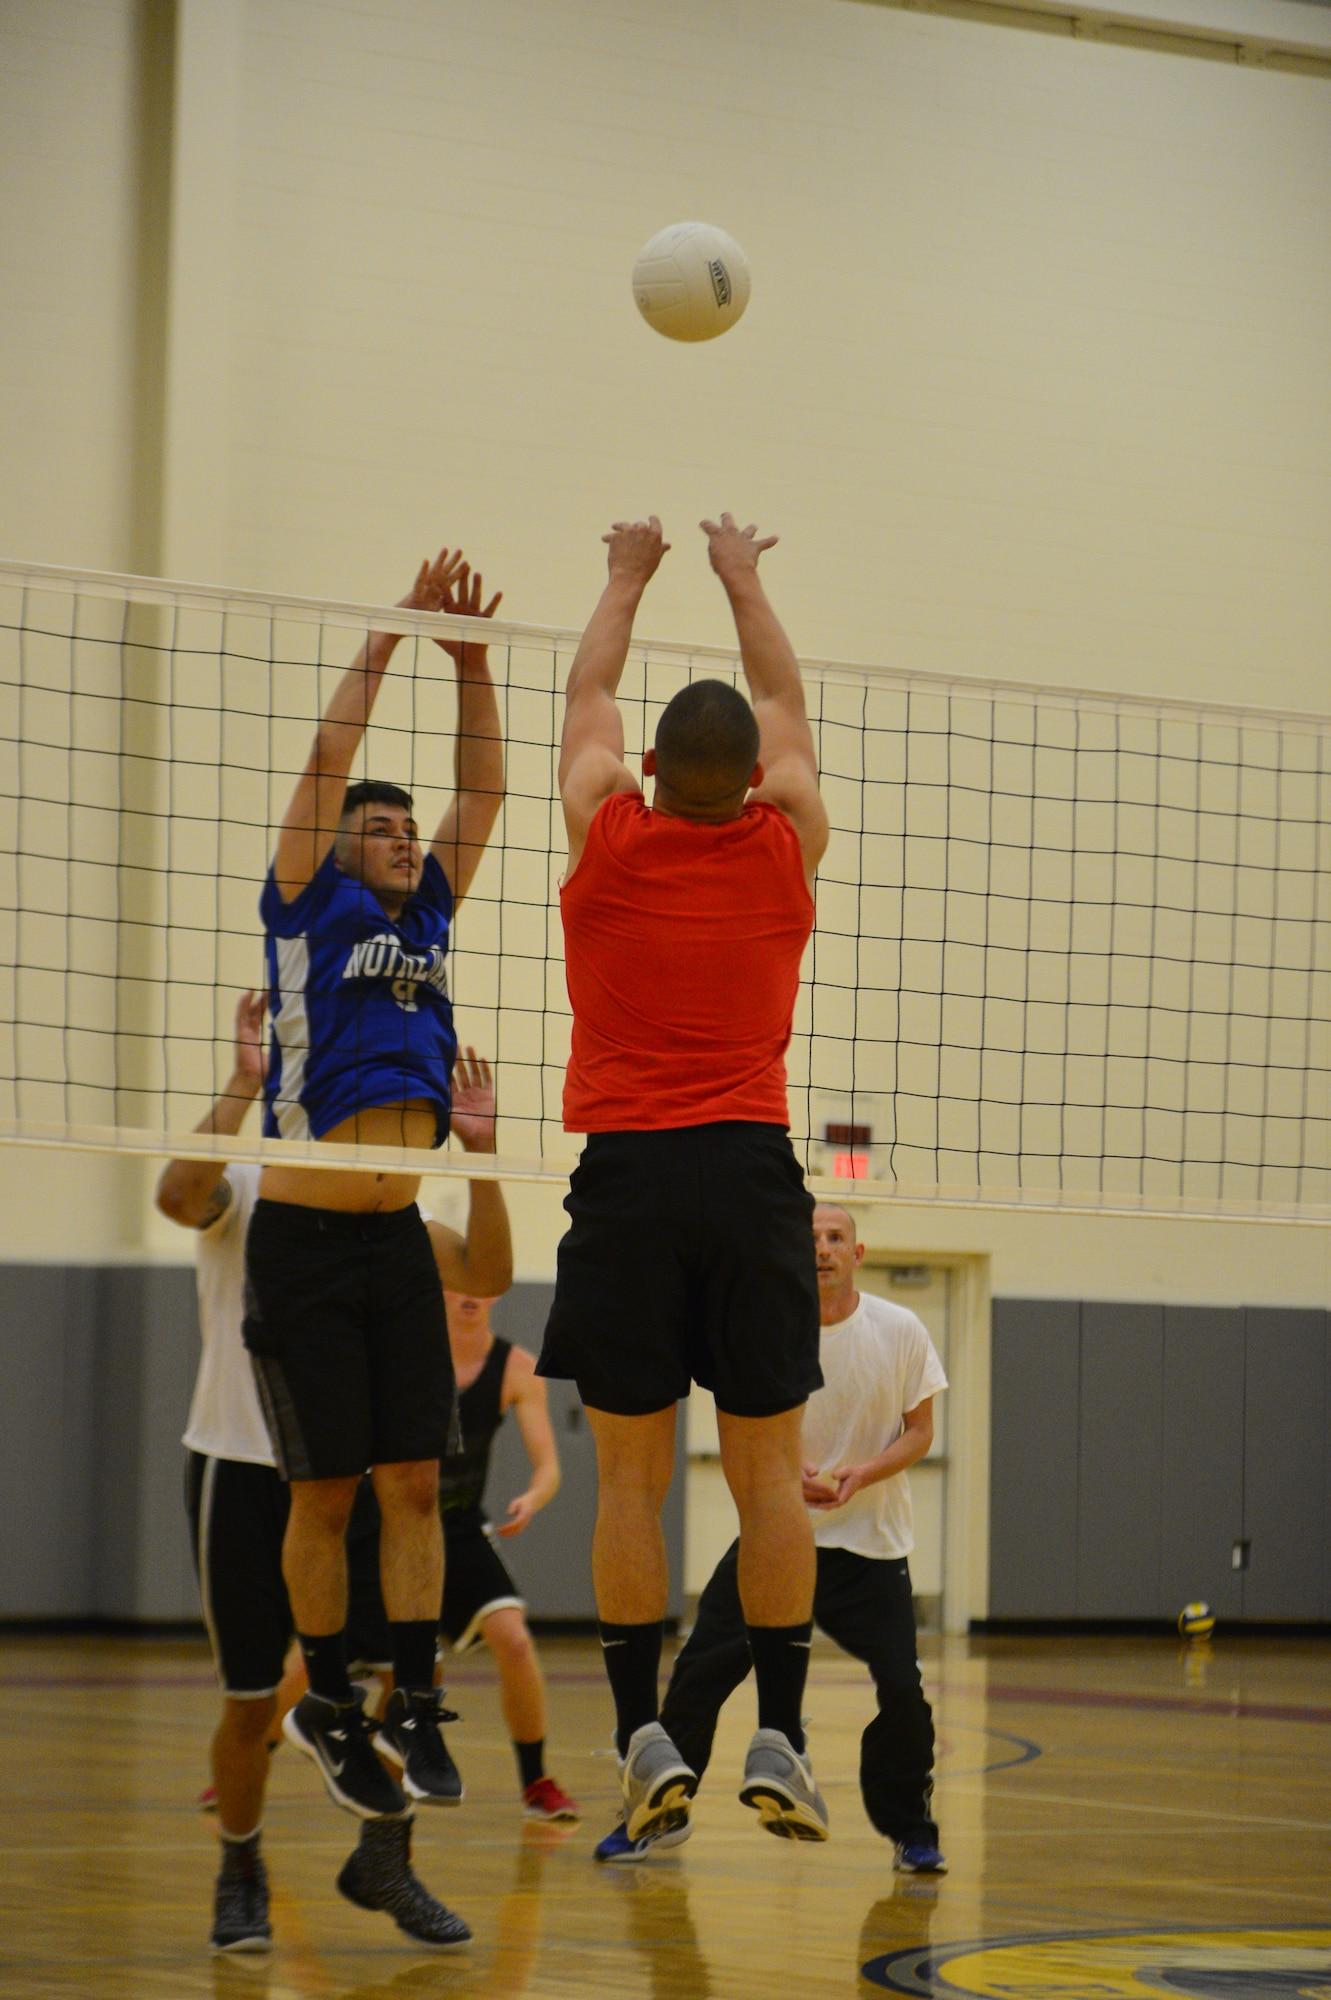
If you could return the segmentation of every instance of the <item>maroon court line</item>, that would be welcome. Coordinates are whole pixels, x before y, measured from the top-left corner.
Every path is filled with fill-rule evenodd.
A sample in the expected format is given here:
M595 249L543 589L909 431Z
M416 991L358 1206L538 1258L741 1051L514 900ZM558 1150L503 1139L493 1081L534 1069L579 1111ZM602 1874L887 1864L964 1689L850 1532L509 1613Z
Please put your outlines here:
M1331 1725L1331 1707L1264 1702L1225 1697L1082 1690L1013 1685L993 1685L976 1687L952 1682L933 1684L939 1692L1003 1702L1083 1708L1113 1708L1226 1716L1238 1719L1263 1719Z
M1183 1713L1331 1725L1331 1707L1263 1702L1219 1697L1103 1691L1012 1685L971 1686L963 1683L926 1681L926 1692L997 1702L1079 1708L1106 1708ZM198 1688L218 1685L211 1671L154 1675L115 1673L40 1677L40 1688L45 1693L65 1689L89 1689L131 1686L149 1688ZM596 1671L553 1670L546 1673L547 1682L562 1685L601 1685L604 1677ZM0 1674L0 1688L27 1688L39 1685L33 1676ZM471 1676L451 1675L454 1686L475 1684Z

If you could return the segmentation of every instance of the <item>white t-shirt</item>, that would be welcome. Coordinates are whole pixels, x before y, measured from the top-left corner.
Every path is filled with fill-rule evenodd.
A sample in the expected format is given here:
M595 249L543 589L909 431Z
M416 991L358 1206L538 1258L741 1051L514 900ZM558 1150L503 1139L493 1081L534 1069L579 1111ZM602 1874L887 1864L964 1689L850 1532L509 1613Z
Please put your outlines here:
M825 1384L807 1402L802 1432L802 1456L823 1470L862 1463L881 1454L903 1431L903 1414L948 1386L944 1370L926 1329L915 1313L875 1295L861 1292L855 1312L846 1320L821 1328L820 1358ZM817 1546L843 1548L876 1560L907 1557L914 1546L912 1506L907 1475L903 1472L866 1486L836 1511L811 1510Z
M184 1441L187 1448L208 1456L274 1467L274 1454L261 1411L250 1359L242 1338L246 1233L258 1193L260 1169L257 1165L231 1163L222 1176L231 1186L232 1198L216 1221L198 1235L196 1260L198 1303L202 1350Z

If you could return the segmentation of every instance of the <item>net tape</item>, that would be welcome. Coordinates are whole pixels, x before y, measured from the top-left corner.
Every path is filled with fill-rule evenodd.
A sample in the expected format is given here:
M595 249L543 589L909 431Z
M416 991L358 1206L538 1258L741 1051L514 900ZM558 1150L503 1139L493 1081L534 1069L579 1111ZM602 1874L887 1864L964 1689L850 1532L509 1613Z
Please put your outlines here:
M1331 718L806 662L806 687L832 828L789 1052L793 1138L815 1183L852 1196L1319 1220L1331 1206ZM474 621L18 565L0 565L0 700L4 708L0 859L0 1135L18 1143L208 1153L191 1129L228 1075L234 994L263 980L256 898L288 796L331 688L371 626L403 633L354 773L406 783L428 829L449 797L456 709L452 667L431 639L474 629ZM506 807L454 932L450 974L460 1036L496 1062L504 1176L562 1180L577 1149L558 1114L569 1027L556 892L565 849L554 783L562 687L578 633L497 622L486 629L507 744ZM620 696L631 765L674 689L698 674L737 676L734 652L643 641L633 645ZM475 1156L410 1156L416 1169L475 1173ZM228 1140L229 1157L259 1156L285 1143ZM380 1164L379 1149L348 1149L345 1163Z

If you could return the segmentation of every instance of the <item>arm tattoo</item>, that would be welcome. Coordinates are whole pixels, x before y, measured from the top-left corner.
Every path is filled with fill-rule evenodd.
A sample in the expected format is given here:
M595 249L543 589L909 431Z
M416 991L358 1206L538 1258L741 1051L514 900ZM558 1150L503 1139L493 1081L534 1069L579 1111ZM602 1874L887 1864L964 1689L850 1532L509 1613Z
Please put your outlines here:
M233 1196L231 1185L223 1174L212 1191L197 1226L201 1231L210 1228L225 1212L232 1202Z

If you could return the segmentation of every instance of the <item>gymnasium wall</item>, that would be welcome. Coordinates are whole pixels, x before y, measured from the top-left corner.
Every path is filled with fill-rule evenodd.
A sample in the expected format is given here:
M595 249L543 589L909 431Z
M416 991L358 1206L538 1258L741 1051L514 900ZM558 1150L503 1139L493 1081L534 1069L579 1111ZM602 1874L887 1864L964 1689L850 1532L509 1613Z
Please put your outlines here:
M397 596L425 551L461 539L519 620L577 626L600 587L600 531L620 512L659 511L676 543L640 618L643 634L725 643L731 635L693 521L727 503L783 533L768 563L772 591L801 653L939 671L1324 709L1331 619L1331 81L837 0L681 0L664 10L652 0L362 0L18 0L0 14L0 156L5 206L0 356L7 397L0 547L4 555L375 602ZM870 1240L990 1258L993 1289L1014 1296L1319 1305L1331 1294L1331 1251L1313 1231L881 1208L864 1220ZM15 1153L0 1161L0 1258L177 1261L189 1245L150 1212L148 1168ZM749 252L755 293L743 325L712 349L675 348L640 324L627 290L633 251L661 223L691 214L722 222ZM1325 12L1286 0L1180 0L1173 17L1331 46ZM557 1193L514 1190L521 1271L548 1279L561 1220Z

